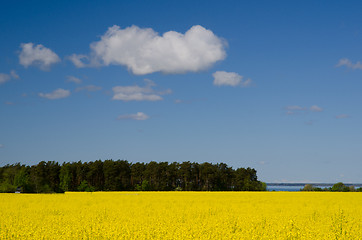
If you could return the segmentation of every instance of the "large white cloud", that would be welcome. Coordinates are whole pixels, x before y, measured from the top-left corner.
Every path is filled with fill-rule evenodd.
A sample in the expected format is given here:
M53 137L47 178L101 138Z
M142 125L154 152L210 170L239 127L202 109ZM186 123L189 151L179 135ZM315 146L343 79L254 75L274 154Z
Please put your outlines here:
M51 100L65 98L69 96L70 96L70 91L68 90L62 89L60 88L53 91L54 92L46 93L39 93L39 96L43 98L46 98Z
M213 74L214 79L213 84L217 86L234 86L232 87L239 86L246 87L250 85L252 81L250 80L252 79L248 79L244 81L243 80L243 76L242 76L237 73L233 72L218 71L214 73Z
M151 28L141 28L133 26L123 29L116 25L109 28L107 32L102 36L100 41L92 43L90 46L92 51L89 57L84 55L79 55L73 54L70 58L77 67L85 67L86 65L82 60L86 60L91 63L87 65L120 65L126 66L133 73L139 75L149 74L154 72L173 73L195 72L206 69L211 66L216 62L224 59L226 55L224 48L226 43L212 32L199 25L193 26L184 34L173 31L166 32L161 36Z
M118 116L117 120L125 119L142 120L146 120L150 117L148 115L142 112L138 112L135 114L127 114Z
M172 92L170 89L168 89L164 91L156 91L151 87L155 86L154 82L150 80L146 79L146 86L142 87L138 86L139 85L129 86L116 86L112 88L114 94L112 99L114 100L131 101L158 101L163 99L160 95L169 94Z
M35 46L34 45L33 43L22 43L20 47L22 48L22 50L19 55L19 60L20 64L26 67L33 65L38 66L40 69L45 70L49 69L50 66L55 63L60 62L60 59L56 53L40 44Z

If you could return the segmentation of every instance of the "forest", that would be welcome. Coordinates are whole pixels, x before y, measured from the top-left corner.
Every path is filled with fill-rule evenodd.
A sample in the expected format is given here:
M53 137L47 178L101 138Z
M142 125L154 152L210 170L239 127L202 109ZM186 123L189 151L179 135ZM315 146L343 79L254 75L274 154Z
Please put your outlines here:
M188 162L177 163L159 162L152 161L148 163L131 163L126 160L106 160L104 161L99 160L91 162L65 162L61 164L53 161L42 161L35 165L29 166L18 163L0 167L0 192L47 193L61 193L67 191L86 191L90 192L95 191L266 191L266 184L258 180L256 170L252 168L240 168L234 169L223 163L214 164L206 162L202 163Z

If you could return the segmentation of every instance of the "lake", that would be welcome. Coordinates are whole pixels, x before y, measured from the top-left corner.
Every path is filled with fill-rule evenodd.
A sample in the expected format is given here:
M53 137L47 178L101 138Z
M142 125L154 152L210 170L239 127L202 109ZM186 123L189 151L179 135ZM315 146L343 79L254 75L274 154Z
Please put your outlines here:
M300 184L292 183L288 184L280 183L267 183L267 191L287 191L292 192L299 191L304 188L305 184ZM324 188L329 188L333 186L333 184L311 184L315 187ZM348 185L350 184L345 184Z

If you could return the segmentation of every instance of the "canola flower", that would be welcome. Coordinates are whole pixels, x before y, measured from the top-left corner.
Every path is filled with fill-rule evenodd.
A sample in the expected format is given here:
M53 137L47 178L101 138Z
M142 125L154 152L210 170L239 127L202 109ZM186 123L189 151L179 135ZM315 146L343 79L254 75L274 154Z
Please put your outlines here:
M362 193L310 192L112 192L78 193L68 192L64 194L0 194L0 239L249 239L362 239Z

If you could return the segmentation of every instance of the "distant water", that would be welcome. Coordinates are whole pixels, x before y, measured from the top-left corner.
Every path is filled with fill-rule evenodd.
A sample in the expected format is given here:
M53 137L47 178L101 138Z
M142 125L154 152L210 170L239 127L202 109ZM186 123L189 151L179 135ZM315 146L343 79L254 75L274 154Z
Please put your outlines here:
M282 185L284 186L276 185L267 185L267 191L287 191L291 192L298 191L304 187L304 185L296 186L286 186Z
M304 188L305 184L267 184L267 191L285 191L292 192L299 191ZM318 187L323 189L324 188L329 188L333 186L333 184L322 184L324 185L313 184L314 187Z

